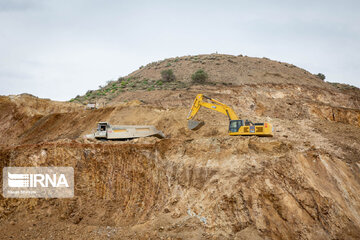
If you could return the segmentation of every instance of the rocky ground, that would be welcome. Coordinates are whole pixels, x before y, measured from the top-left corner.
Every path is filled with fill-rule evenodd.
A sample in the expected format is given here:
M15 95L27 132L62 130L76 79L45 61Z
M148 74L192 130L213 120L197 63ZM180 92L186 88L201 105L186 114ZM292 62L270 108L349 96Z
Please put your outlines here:
M87 110L77 101L66 103L41 99L28 95L0 97L0 166L72 166L75 170L75 197L71 199L7 199L0 196L0 230L2 239L353 239L360 239L360 90L355 88L337 88L295 67L263 59L255 60L253 64L275 66L273 72L278 71L277 64L292 70L287 73L291 82L278 82L271 78L249 82L237 80L231 84L186 85L186 88L124 91L109 99L105 107L97 110ZM227 135L228 117L202 108L196 118L205 121L205 125L197 131L187 130L186 116L197 93L203 93L232 106L239 116L250 120L271 122L274 127L274 138L250 137L231 137ZM82 138L95 130L97 121L107 121L113 124L145 124L154 125L166 135L166 139L147 138L118 142L103 142ZM142 74L149 78L152 71L156 74L155 64L151 64L132 74ZM238 64L243 57L228 58L236 63L227 60L226 64ZM308 79L306 84L291 80L291 76ZM206 63L194 62L210 68L205 59ZM185 79L188 71L181 71ZM265 75L254 70L260 76Z

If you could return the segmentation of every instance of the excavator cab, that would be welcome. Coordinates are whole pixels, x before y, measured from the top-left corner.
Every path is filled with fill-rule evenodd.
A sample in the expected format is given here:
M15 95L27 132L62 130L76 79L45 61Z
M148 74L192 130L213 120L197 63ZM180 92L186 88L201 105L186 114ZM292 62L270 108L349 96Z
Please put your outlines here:
M240 127L243 126L243 120L230 120L229 127L229 132L238 132Z

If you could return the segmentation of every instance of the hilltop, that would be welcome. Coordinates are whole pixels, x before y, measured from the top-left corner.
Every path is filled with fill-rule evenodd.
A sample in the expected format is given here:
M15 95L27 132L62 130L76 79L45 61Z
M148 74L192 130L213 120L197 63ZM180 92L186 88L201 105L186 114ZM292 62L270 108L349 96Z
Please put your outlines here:
M344 90L348 89L352 90L357 88L340 84L334 84L326 82L320 77L305 70L297 67L292 64L277 61L273 61L267 58L259 58L243 56L241 55L237 56L218 54L211 54L207 55L188 56L171 58L150 63L144 66L126 76L122 77L115 81L110 81L104 86L97 90L90 90L83 96L78 96L70 101L85 103L97 101L100 102L108 102L125 92L135 91L175 90L186 89L199 83L192 82L192 76L197 70L202 69L208 75L208 79L199 85L226 86L237 86L253 84L276 84L297 85L331 90L338 89ZM161 72L165 70L171 70L175 76L175 80L171 81L167 81L162 78Z

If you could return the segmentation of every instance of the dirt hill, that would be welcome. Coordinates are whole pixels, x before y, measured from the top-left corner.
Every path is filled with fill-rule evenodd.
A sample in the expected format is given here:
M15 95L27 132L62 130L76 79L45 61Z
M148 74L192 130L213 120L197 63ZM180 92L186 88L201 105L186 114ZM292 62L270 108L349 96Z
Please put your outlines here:
M175 58L147 65L126 77L68 103L54 102L27 95L0 97L1 127L0 146L1 166L73 166L75 171L75 197L71 199L7 199L0 196L0 229L3 239L105 239L354 239L360 239L360 89L332 85L305 71L288 64L262 59L221 55L202 55L194 57ZM195 132L186 128L186 117L196 93L203 93L230 105L241 117L256 121L270 121L274 126L274 138L246 137L231 137L227 135L228 121L227 116L202 108L196 118L205 121L205 126ZM105 142L83 139L84 135L93 132L98 121L107 121L113 124L145 124L154 125L165 133L167 139L146 138L123 142ZM209 84L191 84L191 74L201 67L209 74ZM108 103L103 109L87 110L78 102L89 102L93 96ZM155 85L161 76L161 71L170 67L174 70L177 81Z
M191 76L196 70L201 69L205 70L209 75L209 82L231 84L235 85L248 84L271 83L277 83L298 84L310 86L326 87L327 85L316 76L303 69L297 67L291 64L275 61L265 58L256 58L239 55L239 56L216 54L206 55L189 56L166 59L165 60L151 63L128 75L128 77L135 77L149 79L161 79L161 70L168 69L173 69L175 75L178 81L187 82L191 81Z
M85 103L97 101L98 102L108 102L125 92L143 90L147 91L162 90L174 90L185 89L197 84L192 81L192 76L197 70L202 69L208 75L208 79L200 85L227 86L237 86L253 84L276 84L297 85L332 90L336 89L351 90L358 89L348 85L324 82L319 76L312 74L305 70L297 67L291 64L275 61L265 58L256 58L239 55L238 56L215 54L210 55L204 55L177 57L151 63L141 67L136 71L115 81L109 81L107 85L96 90L90 90L83 96L78 96L70 101ZM175 81L166 81L160 73L165 70L171 70L175 78Z

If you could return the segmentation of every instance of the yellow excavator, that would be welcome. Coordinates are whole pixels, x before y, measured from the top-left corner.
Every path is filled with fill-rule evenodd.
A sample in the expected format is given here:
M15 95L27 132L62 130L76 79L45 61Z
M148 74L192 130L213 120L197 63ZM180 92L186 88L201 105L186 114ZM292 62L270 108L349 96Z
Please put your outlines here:
M205 107L219 112L228 116L229 120L229 135L234 136L240 135L247 136L251 135L262 136L266 136L273 137L273 132L272 125L266 122L262 123L254 123L248 120L240 120L239 118L232 108L212 98L205 96L202 94L198 94L195 99L190 111L187 117L188 123L188 128L191 130L196 130L205 124L203 121L196 121L192 120L195 116L201 107ZM203 99L205 99L211 102L208 102Z

